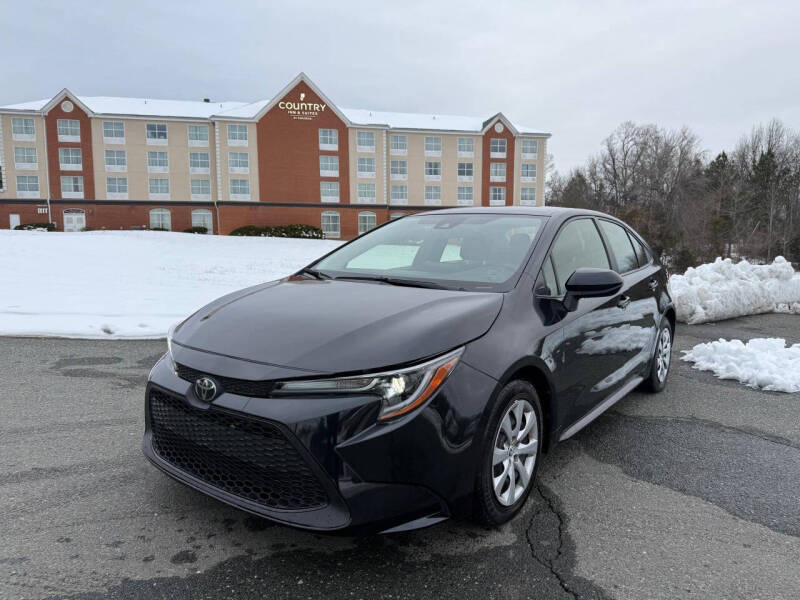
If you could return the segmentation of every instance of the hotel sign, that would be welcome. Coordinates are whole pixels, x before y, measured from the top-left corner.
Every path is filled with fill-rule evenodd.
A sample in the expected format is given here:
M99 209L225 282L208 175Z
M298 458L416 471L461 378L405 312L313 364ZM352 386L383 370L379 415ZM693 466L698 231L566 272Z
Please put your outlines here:
M300 93L299 97L299 101L295 102L291 101L279 101L278 108L284 111L294 119L299 120L312 120L324 112L326 108L326 104L322 103L305 102L306 93Z

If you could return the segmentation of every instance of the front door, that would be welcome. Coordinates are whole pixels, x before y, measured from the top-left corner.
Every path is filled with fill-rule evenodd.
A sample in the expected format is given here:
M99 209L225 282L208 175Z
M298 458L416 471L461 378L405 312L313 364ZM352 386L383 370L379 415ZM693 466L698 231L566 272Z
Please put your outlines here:
M66 210L64 213L64 226L63 230L66 232L75 232L82 231L86 226L85 212L82 210Z
M18 214L10 214L9 218L10 222L10 229L14 229L18 226L20 225L20 215Z

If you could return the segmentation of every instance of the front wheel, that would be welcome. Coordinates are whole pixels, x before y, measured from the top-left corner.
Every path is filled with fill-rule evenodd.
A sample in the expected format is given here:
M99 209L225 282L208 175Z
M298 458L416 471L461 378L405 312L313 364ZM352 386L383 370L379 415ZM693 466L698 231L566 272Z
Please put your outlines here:
M508 521L520 510L532 489L541 452L540 443L543 428L539 398L533 385L523 380L515 380L506 385L500 392L488 422L489 433L484 444L482 458L476 482L476 518L486 524L497 525Z
M656 343L649 376L644 381L642 386L645 390L656 393L662 391L665 386L671 362L672 340L672 331L669 323L664 323L661 328Z

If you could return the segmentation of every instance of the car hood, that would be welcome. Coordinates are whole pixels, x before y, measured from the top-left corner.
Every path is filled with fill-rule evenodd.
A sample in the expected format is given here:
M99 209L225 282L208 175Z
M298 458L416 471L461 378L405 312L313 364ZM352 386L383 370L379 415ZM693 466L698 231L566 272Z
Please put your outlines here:
M437 355L483 335L497 317L503 302L503 294L427 289L368 282L321 280L293 277L238 291L219 299L196 312L177 328L172 338L175 343L192 349L269 365L316 373L342 373L363 371L398 365Z

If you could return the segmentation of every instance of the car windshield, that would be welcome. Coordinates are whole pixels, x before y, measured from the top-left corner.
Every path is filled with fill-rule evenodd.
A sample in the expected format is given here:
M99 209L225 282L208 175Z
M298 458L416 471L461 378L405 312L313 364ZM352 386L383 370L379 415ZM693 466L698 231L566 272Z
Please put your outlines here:
M323 276L335 278L372 279L400 285L419 285L423 287L442 287L450 289L507 291L521 270L545 218L537 216L481 213L415 215L401 218L362 236L314 264L312 268Z

